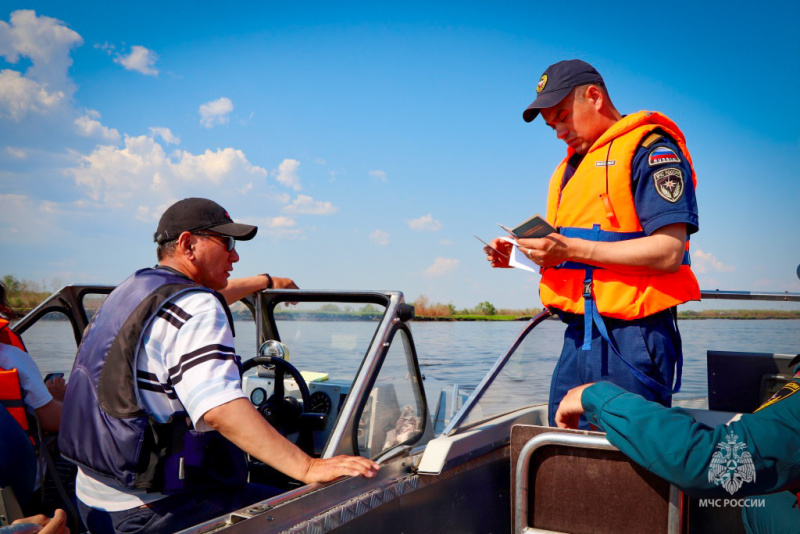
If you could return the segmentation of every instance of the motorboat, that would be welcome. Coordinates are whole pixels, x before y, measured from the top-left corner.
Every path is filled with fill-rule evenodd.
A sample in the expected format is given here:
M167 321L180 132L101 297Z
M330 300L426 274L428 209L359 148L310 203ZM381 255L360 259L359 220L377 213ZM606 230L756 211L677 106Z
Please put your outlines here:
M256 325L252 344L237 336L237 351L243 358L243 389L259 412L288 438L312 456L326 458L342 454L367 456L382 465L375 478L342 478L326 484L301 484L252 459L249 480L281 487L280 495L194 526L185 533L382 533L685 532L743 532L739 507L708 507L627 459L598 432L563 430L547 427L547 406L532 398L529 385L520 371L542 352L536 328L551 315L547 310L529 320L474 390L426 377L420 367L412 329L414 310L399 291L363 291L266 290L241 301ZM795 355L708 351L709 397L686 407L697 420L712 426L729 420L738 412L752 411L793 375L788 363ZM20 335L53 311L68 318L77 346L97 304L113 287L71 285L60 290L14 325ZM800 294L703 291L703 299L800 301Z

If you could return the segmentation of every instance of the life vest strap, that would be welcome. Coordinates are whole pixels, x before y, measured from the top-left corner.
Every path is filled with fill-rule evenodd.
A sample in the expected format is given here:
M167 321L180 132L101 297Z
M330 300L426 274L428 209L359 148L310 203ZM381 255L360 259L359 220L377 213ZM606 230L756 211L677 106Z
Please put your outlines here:
M595 224L593 228L563 227L559 227L559 234L564 236L578 238L598 242L619 242L648 236L643 231L633 232L618 232L608 231L600 229L599 225ZM587 269L591 266L587 264L579 262L566 261L555 267L561 269L577 269L582 270ZM682 265L689 265L691 264L687 238L687 248L684 252L682 260Z
M596 223L593 228L567 227L559 227L558 232L565 237L574 237L593 241L612 242L624 241L637 238L646 237L646 233L642 231L630 232L619 232L603 230Z

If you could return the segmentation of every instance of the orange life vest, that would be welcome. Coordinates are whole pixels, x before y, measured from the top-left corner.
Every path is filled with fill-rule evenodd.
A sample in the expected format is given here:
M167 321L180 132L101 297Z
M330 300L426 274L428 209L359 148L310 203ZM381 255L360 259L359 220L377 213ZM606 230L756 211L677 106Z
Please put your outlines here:
M568 159L575 153L571 148L551 178L547 206L547 220L564 235L600 241L617 241L645 236L636 211L631 186L631 171L633 156L646 137L656 128L663 130L676 141L692 169L692 180L696 184L693 166L681 130L663 114L652 112L639 112L622 118L595 142L563 189L561 185ZM602 316L628 320L646 317L684 302L700 299L699 285L688 265L688 240L684 263L676 273L661 273L643 268L639 274L621 273L612 266L592 268L586 265L569 262L560 266L542 269L540 296L543 305L582 315L586 310L585 294L594 299L596 310Z
M21 338L9 328L9 321L1 317L0 318L0 343L14 346L26 352L27 351Z
M29 436L33 439L25 411L18 373L17 369L13 369L7 370L0 368L0 402Z

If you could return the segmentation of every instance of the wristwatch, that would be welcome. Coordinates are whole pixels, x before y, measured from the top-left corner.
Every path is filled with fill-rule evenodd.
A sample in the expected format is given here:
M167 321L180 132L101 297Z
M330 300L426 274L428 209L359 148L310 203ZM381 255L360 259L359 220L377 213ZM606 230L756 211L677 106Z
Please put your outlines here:
M267 284L265 290L273 289L274 285L272 277L267 273L262 273L258 276L264 276L267 280Z

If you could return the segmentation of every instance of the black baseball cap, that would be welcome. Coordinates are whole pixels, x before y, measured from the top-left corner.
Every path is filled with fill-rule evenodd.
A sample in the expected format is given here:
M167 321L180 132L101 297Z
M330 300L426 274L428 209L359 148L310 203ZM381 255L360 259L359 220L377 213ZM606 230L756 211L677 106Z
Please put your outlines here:
M159 245L178 238L183 231L210 230L226 236L230 236L237 240L250 240L257 234L257 226L234 223L227 211L214 201L201 198L186 198L175 203L166 210L160 220L153 240Z
M523 118L526 122L530 122L538 116L541 109L555 106L565 98L574 87L587 84L605 85L602 77L591 65L581 60L574 59L561 61L548 67L541 77L537 85L537 97L523 113Z

